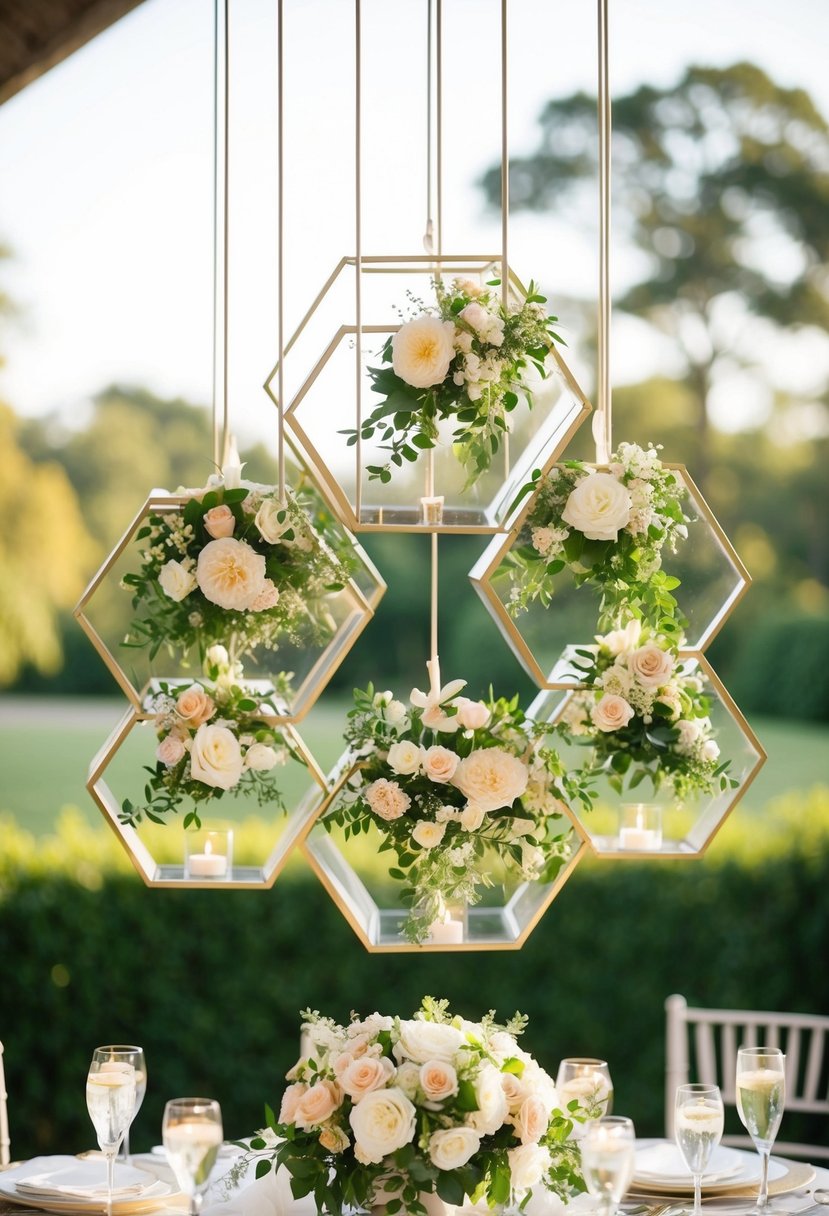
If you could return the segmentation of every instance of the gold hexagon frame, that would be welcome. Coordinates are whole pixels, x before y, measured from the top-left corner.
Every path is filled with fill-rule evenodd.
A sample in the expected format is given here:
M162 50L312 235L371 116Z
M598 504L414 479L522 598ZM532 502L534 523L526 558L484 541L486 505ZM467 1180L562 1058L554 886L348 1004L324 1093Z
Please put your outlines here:
M319 652L290 698L285 698L285 713L282 721L293 722L301 720L309 711L372 617L377 604L386 590L386 585L375 565L359 544L336 519L326 499L320 493L320 509L343 533L358 562L358 568L342 592L336 594L346 609L331 638ZM126 660L120 662L113 652L114 640L109 646L101 631L89 615L97 592L111 576L115 577L119 561L129 548L143 521L152 513L181 511L189 500L190 495L173 495L161 490L153 490L120 539L89 583L74 610L76 619L134 709L140 714L147 692L156 673L149 668L140 675L135 668L131 675L126 669ZM320 544L329 549L324 539L320 536Z
M507 608L510 585L510 553L521 541L520 534L536 500L534 493L515 517L510 533L495 536L470 572L469 578L519 662L538 687L548 689L572 688L574 681L566 676L569 655L575 647L592 643L598 630L595 626L588 637L574 642L570 629L584 626L585 617L590 618L589 607L599 607L589 599L590 582L575 590L566 569L556 576L558 589L548 609L535 602L520 618L513 618ZM708 544L706 559L712 572L702 608L698 610L692 601L695 589L686 575L676 593L680 608L689 619L691 634L679 654L692 657L705 650L744 596L752 579L690 475L682 464L663 465L677 474L685 487L695 513L691 526L702 523ZM701 553L700 536L693 532L677 555L670 555L664 564L668 573L684 574L684 566ZM602 470L607 466L586 466ZM557 633L558 620L563 624Z
M327 391L341 400L344 382L355 387L361 376L365 383L365 392L354 387L353 417L340 414L337 421L355 425L367 411L358 404L358 393L368 399L369 388L361 363L353 363L365 354L357 348L357 335L390 335L400 327L399 317L383 323L342 323L341 312L326 332L322 355L315 345L312 366L292 375L286 390L285 420L310 467L344 524L353 531L418 531L491 534L507 525L515 495L535 467L550 468L592 408L555 346L550 347L551 375L540 383L533 411L524 411L524 420L535 426L517 447L518 426L514 423L503 469L487 475L487 490L481 481L462 494L463 471L446 444L425 454L410 468L423 476L422 484L412 485L410 503L397 502L404 470L399 470L386 493L377 481L366 482L362 445L357 445L348 477L332 468L335 451L328 442L339 430L315 408L314 399ZM368 284L382 275L411 276L487 275L500 270L500 255L446 255L438 259L431 255L367 256L360 259L360 268ZM356 273L357 259L345 256L335 267L284 349L283 370L286 381L293 360L304 362L296 347L310 334L309 328L348 269ZM446 503L437 515L428 516L420 499L442 496ZM277 384L279 367L277 363L265 382L265 388L278 408ZM526 295L526 290L512 270L508 270L509 282L516 299ZM338 361L350 341L354 345L355 357L348 356L349 375ZM561 385L559 400L544 407L543 396ZM363 316L375 308L389 312L391 305L367 302L363 306ZM344 438L338 441L341 456L347 451ZM443 484L454 469L455 484Z
M553 881L546 883L520 882L503 905L476 905L467 909L463 941L449 944L428 941L420 945L409 943L400 936L400 928L407 911L399 905L387 907L379 903L321 821L358 766L341 762L329 777L329 792L301 848L311 867L365 948L371 953L454 952L519 950L589 849L587 833L572 813L562 814L573 829L574 850Z
M135 827L121 822L119 802L105 779L106 773L135 729L152 725L153 715L131 708L125 713L92 761L86 786L94 801L124 848L136 870L147 886L161 888L244 889L268 889L273 886L294 848L303 842L327 800L328 784L313 755L295 728L280 717L263 716L263 722L279 729L290 741L291 752L308 771L310 785L294 807L287 812L286 821L267 859L259 866L233 864L231 877L202 880L185 875L182 844L182 864L172 864L158 861ZM175 820L165 825L163 830L173 829ZM251 681L245 684L253 689L259 682Z
M740 782L736 788L713 793L696 801L702 804L696 808L679 806L668 790L648 798L639 790L619 795L602 787L605 804L592 811L570 810L570 816L578 825L592 853L598 857L617 860L661 860L669 858L698 858L704 854L727 818L752 784L767 758L765 750L705 655L698 654L684 660L687 669L698 668L709 684L716 714L715 728L718 741L722 741L722 756L733 758L738 749L742 756L740 772L731 774ZM661 848L647 851L620 847L617 832L619 807L626 803L648 803L661 806L666 832ZM535 721L548 721L553 728L563 715L569 702L584 686L569 684L564 692L561 687L540 692L527 710L527 716ZM566 762L585 750L581 745L567 745L556 737L555 746Z

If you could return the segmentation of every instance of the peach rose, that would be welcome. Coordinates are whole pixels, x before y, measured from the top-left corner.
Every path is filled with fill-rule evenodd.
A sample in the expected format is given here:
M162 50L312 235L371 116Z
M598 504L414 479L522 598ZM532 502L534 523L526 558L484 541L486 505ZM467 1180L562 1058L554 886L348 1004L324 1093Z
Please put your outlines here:
M458 710L457 717L461 727L467 730L481 729L487 725L490 719L490 710L483 701L474 701L465 697L457 697L454 703Z
M624 698L614 694L604 694L598 703L594 705L591 711L591 718L595 726L603 732L610 732L618 730L626 726L634 714L633 708Z
M422 757L423 771L428 779L437 783L449 783L454 775L459 763L459 757L452 751L439 745L434 745L425 750Z
M433 1102L440 1102L458 1093L458 1080L456 1071L452 1064L437 1060L430 1060L421 1066L419 1074L419 1083L427 1100Z
M279 1116L279 1123L294 1123L299 1103L309 1087L304 1083L298 1082L288 1086L283 1095Z
M206 599L224 609L240 611L248 610L263 590L265 583L265 558L245 543L229 536L208 542L199 554L196 571L196 577L199 587Z
M306 1129L320 1124L327 1120L342 1103L342 1090L335 1082L328 1080L320 1080L310 1087L300 1096L296 1109L294 1122Z
M673 657L654 643L648 643L631 653L628 659L628 667L640 684L650 687L659 687L665 684L670 680L674 667Z
M459 764L454 777L454 783L469 800L486 812L509 806L524 793L528 780L528 767L515 756L501 748L488 748L475 750Z
M368 1093L385 1086L393 1073L395 1068L387 1057L377 1058L365 1055L360 1058L352 1060L343 1072L338 1075L342 1090L357 1103Z
M215 712L215 703L199 684L194 684L179 694L176 703L176 715L194 729L209 720Z
M203 523L206 530L213 539L232 536L235 526L235 518L230 508L225 505L218 505L208 510L203 517Z
M350 1146L350 1141L347 1135L343 1129L335 1125L327 1125L321 1128L319 1138L319 1142L327 1151L337 1153L342 1152Z
M412 839L422 848L428 850L440 844L446 831L446 824L428 821L419 821L412 830Z
M186 753L186 749L181 738L172 733L159 742L156 752L156 758L168 768L172 768L182 760Z
M385 820L390 821L398 818L405 814L411 804L411 799L396 782L382 778L375 781L368 786L364 795L365 799L373 813Z
M530 1095L522 1102L514 1120L515 1132L522 1143L538 1143L547 1130L549 1119L548 1113L542 1100L537 1095Z

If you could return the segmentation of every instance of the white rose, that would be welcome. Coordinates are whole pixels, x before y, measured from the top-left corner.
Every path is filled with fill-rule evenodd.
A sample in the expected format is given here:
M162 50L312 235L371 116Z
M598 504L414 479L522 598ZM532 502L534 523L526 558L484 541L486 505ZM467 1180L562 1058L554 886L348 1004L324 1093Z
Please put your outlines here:
M398 1060L410 1059L419 1065L434 1060L441 1060L451 1062L464 1041L461 1031L454 1026L417 1019L401 1020L399 1038L392 1051Z
M193 737L190 758L192 778L204 784L227 790L233 788L238 782L243 772L243 762L240 745L236 737L227 727L206 723L200 726Z
M383 717L389 724L394 725L399 724L405 717L407 712L405 706L401 701L393 699L385 706L383 713Z
M226 667L229 663L229 655L227 650L222 644L214 644L206 651L206 659L209 665L220 667Z
M701 732L700 724L695 720L687 720L683 719L675 723L678 734L677 747L679 751L687 753L699 737Z
M449 783L454 775L459 763L459 758L457 754L439 745L430 746L423 754L422 758L424 775L430 780L437 783Z
M266 498L262 502L254 518L255 524L264 540L273 545L280 541L285 532L293 529L293 525L288 515L286 508L273 498Z
M247 750L244 757L245 767L254 771L267 771L271 769L277 764L279 757L275 749L261 742L253 742Z
M388 750L388 764L395 773L403 775L410 775L419 773L423 757L421 748L413 742L405 740L393 744Z
M631 498L627 488L610 473L602 472L592 472L582 479L571 492L562 512L562 519L572 527L583 533L587 539L617 541L619 530L629 523L631 509Z
M515 1133L523 1143L537 1143L547 1131L549 1120L549 1113L540 1097L531 1094L524 1099L514 1119Z
M641 622L635 618L630 620L624 629L614 630L603 636L597 636L596 640L602 648L608 650L610 654L616 656L625 654L637 647L641 634Z
M471 802L461 811L460 821L462 829L469 832L476 831L480 828L484 821L485 813L483 809L477 804Z
M492 1065L485 1065L481 1070L475 1082L475 1090L478 1109L468 1116L468 1123L483 1135L492 1135L502 1126L508 1115L508 1105L501 1081L502 1073Z
M659 687L665 684L670 680L674 667L674 661L672 656L657 645L651 642L634 651L628 658L628 666L635 676L639 683L647 687Z
M591 708L591 718L595 726L603 732L612 732L625 727L634 715L633 707L623 698L617 695L608 693L602 696L599 702Z
M454 783L468 799L486 812L509 806L524 793L528 780L528 767L519 759L501 748L488 748L475 750L459 764L454 777Z
M461 1126L435 1131L429 1139L428 1150L430 1159L437 1168L443 1170L453 1170L466 1164L480 1148L480 1136L472 1128Z
M434 848L441 842L446 831L446 822L440 823L428 821L421 821L416 824L411 833L412 839L421 847L428 850Z
M439 1060L431 1060L421 1066L419 1073L419 1083L425 1097L429 1102L440 1102L458 1093L458 1079L456 1071L453 1065L445 1061Z
M168 597L176 602L180 602L193 591L197 584L196 576L176 560L170 560L159 570L158 582L164 592Z
M352 1107L349 1118L361 1159L366 1163L379 1164L384 1157L411 1142L414 1137L416 1126L416 1108L399 1087L371 1091Z
M397 1067L396 1081L398 1086L410 1099L415 1100L420 1082L420 1069L417 1064L412 1061L405 1061Z
M536 1186L540 1183L551 1164L551 1160L549 1150L534 1143L528 1143L509 1150L507 1155L511 1174L512 1188L517 1191L523 1191Z
M458 710L457 717L461 727L466 730L481 729L487 725L491 715L489 707L483 701L473 701L465 697L457 697L454 703Z
M266 580L264 556L258 554L247 544L230 537L210 541L200 552L197 564L196 576L200 589L208 600L227 610L244 611L251 607L263 589Z
M701 750L701 755L703 760L710 762L716 761L720 754L720 749L718 745L714 740L709 738L703 744Z
M414 387L427 388L443 382L455 353L454 348L455 325L450 321L442 321L436 317L424 316L403 324L392 338L392 367L397 376Z

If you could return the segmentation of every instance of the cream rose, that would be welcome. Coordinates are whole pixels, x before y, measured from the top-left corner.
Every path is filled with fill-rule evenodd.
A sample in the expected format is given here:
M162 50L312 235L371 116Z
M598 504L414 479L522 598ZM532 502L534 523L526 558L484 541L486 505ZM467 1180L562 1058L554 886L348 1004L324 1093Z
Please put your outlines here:
M297 1110L300 1101L309 1088L306 1083L298 1082L288 1086L283 1095L279 1116L279 1123L291 1123L295 1122Z
M440 844L446 831L446 822L440 823L428 821L420 821L414 827L411 834L412 839L422 848L429 850Z
M158 582L164 592L168 597L176 602L180 602L193 591L197 584L197 579L193 573L176 560L170 560L159 570Z
M298 1125L307 1129L320 1124L327 1120L342 1103L342 1091L337 1083L329 1080L320 1080L310 1087L300 1097L296 1107L294 1122Z
M436 783L449 783L454 775L459 763L459 758L456 753L439 745L434 745L425 750L422 757L423 771L427 778Z
M491 715L488 707L483 701L473 701L465 697L457 697L454 703L458 710L457 719L463 729L468 730L481 729L487 725Z
M411 1142L414 1137L416 1128L416 1108L399 1087L391 1087L370 1092L358 1103L353 1106L349 1116L349 1120L355 1137L355 1149L359 1149L360 1159L366 1163L378 1164L389 1154Z
M415 1100L420 1082L420 1071L418 1065L412 1061L408 1060L400 1064L397 1069L396 1078L397 1085L409 1099Z
M523 1101L514 1119L514 1125L516 1134L523 1144L537 1143L546 1132L549 1121L549 1114L542 1100L536 1095L529 1095Z
M492 1065L485 1065L479 1073L475 1083L475 1090L478 1109L468 1116L468 1123L482 1134L489 1135L494 1134L504 1123L508 1114L508 1105L501 1081L502 1073Z
M549 1150L534 1143L528 1143L509 1150L507 1154L510 1169L512 1188L517 1191L523 1191L538 1185L551 1165L551 1159Z
M420 771L422 760L422 748L410 741L399 741L390 747L388 753L388 764L394 772L401 775L413 775Z
M629 521L632 507L631 497L626 487L608 472L592 472L582 479L571 492L562 512L562 519L572 527L583 533L587 539L617 541L619 530L625 527Z
M176 703L176 715L190 726L195 728L201 725L212 717L215 711L215 703L199 684L195 684L179 694Z
M599 701L591 708L591 720L598 729L604 732L610 732L618 730L626 726L634 714L633 708L623 697L609 693L603 695Z
M703 744L701 750L702 759L708 762L716 761L720 755L720 750L719 746L713 739L709 738Z
M399 818L407 811L411 804L411 799L396 782L381 778L370 784L365 791L364 797L373 813L385 820L390 821Z
M637 647L641 636L641 622L635 618L630 620L624 629L614 630L603 636L597 636L596 640L602 648L607 650L611 654L615 656L626 654Z
M183 740L178 736L171 734L160 741L156 750L156 758L168 768L172 768L179 763L186 753L186 749Z
M351 1061L338 1078L344 1092L356 1103L364 1098L366 1094L385 1086L394 1072L394 1067L389 1059L385 1057L377 1058L364 1055Z
M678 732L677 747L680 752L689 752L701 733L701 729L699 723L694 720L683 719L676 722L675 726Z
M397 1060L409 1059L420 1065L437 1060L452 1062L454 1055L460 1048L464 1040L462 1032L454 1026L417 1019L401 1021L398 1041L393 1050Z
M509 806L524 793L528 780L528 767L519 759L501 748L487 748L474 751L458 765L454 778L454 783L468 799L486 812Z
M440 383L445 377L455 353L454 348L455 325L450 321L442 321L436 317L424 316L404 323L394 335L392 341L392 364L395 374L407 383L418 388L427 388Z
M190 753L191 773L194 779L206 785L227 790L233 788L238 782L243 772L243 761L239 742L232 732L225 726L203 723L198 729L193 739Z
M430 1060L421 1066L419 1073L419 1083L426 1099L431 1102L440 1102L458 1093L458 1079L456 1071L452 1064L441 1060Z
M203 517L203 522L205 529L212 538L217 539L231 536L234 531L236 522L233 513L227 505L218 505L208 510Z
M350 1145L350 1141L347 1135L343 1129L336 1125L326 1125L321 1128L319 1136L319 1142L327 1151L337 1153L344 1151Z
M462 811L460 817L460 821L462 829L469 832L476 831L482 826L485 818L485 813L483 809L475 803L471 802Z
M247 749L244 759L245 767L253 771L269 771L278 763L279 755L273 747L261 742L254 742Z
M272 498L264 498L254 518L254 522L260 534L267 543L276 544L281 540L285 532L292 530L292 525L285 507Z
M433 1164L440 1170L453 1170L465 1165L480 1148L480 1136L470 1127L461 1126L453 1128L443 1129L432 1133L428 1143L428 1153Z
M629 669L634 675L640 684L649 687L659 687L667 683L670 679L674 669L674 661L672 656L654 643L647 643L629 655L627 662Z
M201 591L209 601L225 609L241 611L249 609L262 591L265 583L265 557L255 552L248 544L229 537L210 541L201 551L197 562L196 577Z

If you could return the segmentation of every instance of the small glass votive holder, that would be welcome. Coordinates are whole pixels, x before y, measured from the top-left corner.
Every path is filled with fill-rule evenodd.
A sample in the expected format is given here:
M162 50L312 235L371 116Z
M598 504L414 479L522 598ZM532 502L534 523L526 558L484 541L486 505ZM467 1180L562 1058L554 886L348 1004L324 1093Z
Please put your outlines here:
M659 851L662 847L663 836L662 829L662 809L659 805L643 803L631 803L620 806L619 849L627 851L641 851L646 852Z
M430 924L428 935L424 944L429 945L460 945L467 939L467 908L465 904L445 904L437 919Z
M420 498L422 522L426 525L441 525L443 518L444 496L428 496Z
M189 829L185 834L184 876L189 879L198 880L227 880L232 879L233 829L203 826L197 829Z

